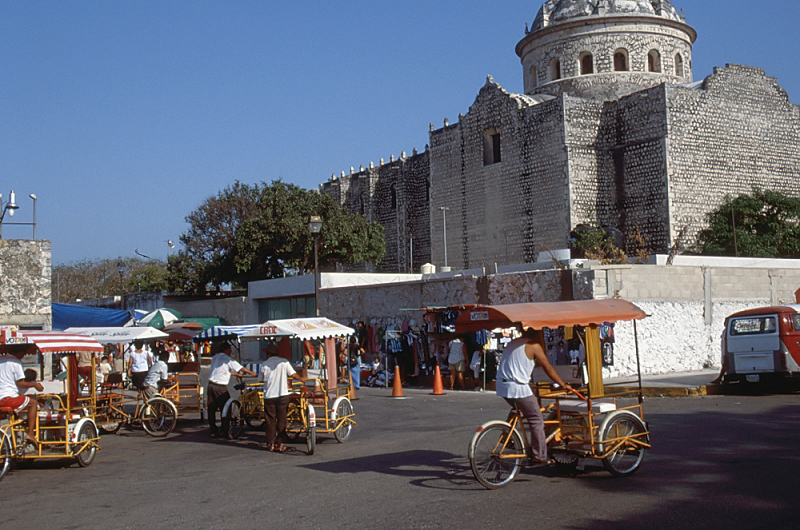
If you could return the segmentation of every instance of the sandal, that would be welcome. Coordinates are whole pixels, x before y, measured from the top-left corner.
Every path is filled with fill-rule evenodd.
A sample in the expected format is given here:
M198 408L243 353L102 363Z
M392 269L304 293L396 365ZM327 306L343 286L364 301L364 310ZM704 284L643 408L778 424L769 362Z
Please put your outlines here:
M37 450L39 446L39 445L37 440L34 438L27 435L25 437L25 443L33 445Z
M277 452L282 453L286 452L288 449L285 445L281 444L275 444L272 449L273 452Z

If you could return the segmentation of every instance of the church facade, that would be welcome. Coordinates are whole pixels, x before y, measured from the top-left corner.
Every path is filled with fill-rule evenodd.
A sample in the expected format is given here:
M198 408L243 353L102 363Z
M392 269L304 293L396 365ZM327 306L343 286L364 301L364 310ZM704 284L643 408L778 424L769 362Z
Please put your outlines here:
M489 77L471 107L454 123L430 129L427 150L331 179L319 189L385 227L387 257L377 270L409 271L428 261L457 269L534 262L540 254L569 247L569 233L581 224L594 224L619 230L626 238L624 245L630 255L643 245L650 252L665 252L678 241L690 249L705 224L705 215L721 203L726 194L750 193L754 186L800 196L800 106L792 104L776 80L757 67L727 65L698 82L693 82L691 53L696 33L668 0L546 0L515 50L522 64L525 94L511 94Z

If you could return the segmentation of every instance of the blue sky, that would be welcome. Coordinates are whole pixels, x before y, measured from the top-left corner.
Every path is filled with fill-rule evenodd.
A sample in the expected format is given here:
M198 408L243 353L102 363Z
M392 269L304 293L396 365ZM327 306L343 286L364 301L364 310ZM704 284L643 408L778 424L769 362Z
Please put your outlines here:
M489 74L510 92L522 92L522 71L513 49L540 8L542 0L405 2L353 0L344 2L182 1L3 0L0 4L0 187L4 202L13 189L20 207L11 222L32 222L32 193L37 195L37 238L52 240L53 264L140 254L165 260L168 240L176 241L187 228L185 216L236 179L250 183L279 179L312 189L336 173L426 147L430 122L441 128L444 118L456 121L460 112L466 113ZM701 80L717 66L734 63L761 67L787 91L792 102L800 103L797 21L800 16L799 0L674 0L698 34L693 53L694 79ZM3 225L3 238L30 238L31 226Z

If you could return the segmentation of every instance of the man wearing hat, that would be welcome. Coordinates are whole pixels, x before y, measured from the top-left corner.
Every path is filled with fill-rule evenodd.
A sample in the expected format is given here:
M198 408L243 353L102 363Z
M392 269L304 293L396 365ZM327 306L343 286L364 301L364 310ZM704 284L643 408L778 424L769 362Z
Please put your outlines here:
M216 416L217 410L221 413L230 396L227 388L231 375L241 377L245 375L256 376L254 372L249 370L230 357L231 345L226 342L221 342L216 349L217 353L211 359L209 380L207 390L208 418L211 437L221 436L216 424ZM227 435L227 419L222 416L222 434Z
M285 452L285 447L282 442L286 433L289 397L289 378L304 382L308 379L296 373L289 361L278 356L278 346L274 343L270 343L264 350L269 357L262 365L258 377L263 382L264 410L266 417L266 447L269 451L278 452Z

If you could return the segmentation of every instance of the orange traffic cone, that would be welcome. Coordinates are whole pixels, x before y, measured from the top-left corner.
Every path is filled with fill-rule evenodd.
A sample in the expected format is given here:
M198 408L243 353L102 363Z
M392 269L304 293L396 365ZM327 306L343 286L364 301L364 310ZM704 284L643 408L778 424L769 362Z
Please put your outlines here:
M395 366L395 372L394 377L392 397L394 398L399 397L403 397L402 384L399 366Z
M444 395L445 393L443 389L443 385L442 383L440 369L438 365L435 368L435 375L433 384L433 388L432 395Z

